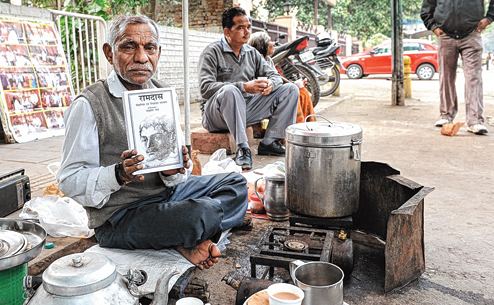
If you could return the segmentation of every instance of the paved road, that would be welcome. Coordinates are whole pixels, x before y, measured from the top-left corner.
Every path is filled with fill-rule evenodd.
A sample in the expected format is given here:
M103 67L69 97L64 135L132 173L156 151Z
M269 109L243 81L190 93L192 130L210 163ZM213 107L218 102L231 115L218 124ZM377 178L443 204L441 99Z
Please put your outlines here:
M384 79L373 78L356 81L344 80L342 86L342 94L354 94L354 101L340 104L324 112L332 119L348 121L360 124L364 130L363 159L385 162L400 170L402 175L423 185L435 187L435 191L426 197L425 214L426 272L419 280L400 290L385 297L374 293L347 298L349 304L494 304L494 228L493 224L494 210L494 163L492 159L494 152L494 123L492 119L494 114L494 71L484 73L486 115L490 117L490 134L486 136L475 136L463 130L455 137L442 137L432 123L438 118L438 81L413 81L413 99L407 100L405 107L389 107L389 89L391 82ZM459 121L464 119L463 93L460 93ZM462 77L461 73L458 78L458 88L463 92Z

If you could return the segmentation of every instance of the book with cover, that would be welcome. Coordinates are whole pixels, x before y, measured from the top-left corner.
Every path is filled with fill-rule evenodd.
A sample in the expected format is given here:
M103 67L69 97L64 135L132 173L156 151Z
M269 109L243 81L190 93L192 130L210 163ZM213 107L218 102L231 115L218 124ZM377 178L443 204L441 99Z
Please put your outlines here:
M135 149L140 154L144 156L144 160L140 163L145 167L138 171L133 174L142 174L166 170L179 168L183 167L182 144L182 138L179 134L180 130L179 117L179 108L175 91L173 88L158 88L156 89L150 89L126 91L123 98L125 120L129 149Z

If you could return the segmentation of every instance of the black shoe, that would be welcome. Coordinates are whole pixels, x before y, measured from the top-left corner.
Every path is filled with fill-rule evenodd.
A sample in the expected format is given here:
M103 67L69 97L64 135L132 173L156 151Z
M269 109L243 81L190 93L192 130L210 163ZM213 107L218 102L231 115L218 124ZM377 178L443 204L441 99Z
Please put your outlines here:
M258 155L279 156L284 156L285 154L285 147L281 144L280 144L279 140L276 140L271 143L272 144L266 145L261 142L259 143L258 150Z
M252 157L251 152L249 148L238 148L234 159L236 164L239 166L241 166L242 170L250 170L252 167Z

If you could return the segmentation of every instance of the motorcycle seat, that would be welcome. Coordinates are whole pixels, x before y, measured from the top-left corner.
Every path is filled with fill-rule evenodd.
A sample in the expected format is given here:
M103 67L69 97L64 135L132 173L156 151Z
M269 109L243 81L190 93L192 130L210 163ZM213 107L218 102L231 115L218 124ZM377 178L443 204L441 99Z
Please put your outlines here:
M278 54L286 50L288 50L294 46L298 45L302 40L307 39L307 37L305 36L303 36L291 42L286 43L278 47L276 47L272 57L274 57Z
M313 54L315 55L319 55L330 49L330 46L328 45L329 46L317 47L313 49Z

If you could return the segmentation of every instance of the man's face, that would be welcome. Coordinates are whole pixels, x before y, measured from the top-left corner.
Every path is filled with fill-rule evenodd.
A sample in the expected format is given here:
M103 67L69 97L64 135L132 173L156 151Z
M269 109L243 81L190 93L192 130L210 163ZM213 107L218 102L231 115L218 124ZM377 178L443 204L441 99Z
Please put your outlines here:
M150 79L155 72L160 54L160 47L155 33L151 25L145 24L129 24L122 36L117 39L114 50L105 49L105 54L108 60L113 66L119 76L129 83L136 85L143 85Z
M230 44L238 45L242 45L248 42L250 36L251 28L251 24L247 16L240 15L233 18L233 25L231 29L225 28L225 35L229 40Z
M149 160L162 159L166 156L167 152L164 148L167 143L167 135L163 131L157 130L152 126L144 127L140 132L141 141L145 144L146 152L149 156Z
M275 48L275 44L274 42L270 40L268 43L268 46L267 55L270 56L274 53Z

